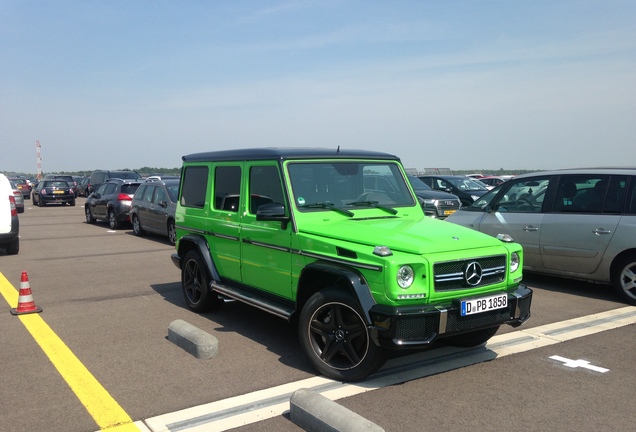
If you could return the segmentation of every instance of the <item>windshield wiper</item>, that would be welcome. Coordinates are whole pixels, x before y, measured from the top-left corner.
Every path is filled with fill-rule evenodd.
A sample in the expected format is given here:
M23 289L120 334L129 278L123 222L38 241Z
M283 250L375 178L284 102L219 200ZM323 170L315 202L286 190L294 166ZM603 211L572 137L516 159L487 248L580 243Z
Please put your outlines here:
M382 205L380 205L378 201L356 201L354 202L346 203L346 205L357 206L368 206L380 209L394 215L398 213L396 209Z
M335 206L335 204L328 202L317 202L310 204L305 204L299 207L306 208L319 208L332 210L340 213L353 218L354 215L351 211L341 208Z

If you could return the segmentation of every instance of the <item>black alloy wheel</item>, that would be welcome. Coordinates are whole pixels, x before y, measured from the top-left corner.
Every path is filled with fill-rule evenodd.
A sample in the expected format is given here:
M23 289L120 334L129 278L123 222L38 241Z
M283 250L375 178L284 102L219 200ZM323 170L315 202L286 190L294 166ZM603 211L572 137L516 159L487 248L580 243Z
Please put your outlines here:
M192 250L186 253L183 261L181 279L183 292L186 303L190 309L196 312L205 312L215 310L224 303L210 287L210 278L204 264L202 259L197 251Z
M337 380L348 381L357 381L363 379L380 367L385 361L385 351L376 345L371 339L368 326L353 297L341 289L329 288L313 295L307 302L301 312L299 323L299 333L301 346L313 365L318 371L326 376Z

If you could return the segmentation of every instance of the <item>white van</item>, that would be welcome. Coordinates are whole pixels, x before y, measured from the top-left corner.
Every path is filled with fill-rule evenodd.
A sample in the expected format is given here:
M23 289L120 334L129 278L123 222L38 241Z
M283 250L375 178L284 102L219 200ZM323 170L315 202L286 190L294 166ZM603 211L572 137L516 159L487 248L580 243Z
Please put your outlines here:
M5 248L8 255L13 255L18 254L19 248L19 224L18 213L12 188L8 179L4 174L0 174L0 248Z

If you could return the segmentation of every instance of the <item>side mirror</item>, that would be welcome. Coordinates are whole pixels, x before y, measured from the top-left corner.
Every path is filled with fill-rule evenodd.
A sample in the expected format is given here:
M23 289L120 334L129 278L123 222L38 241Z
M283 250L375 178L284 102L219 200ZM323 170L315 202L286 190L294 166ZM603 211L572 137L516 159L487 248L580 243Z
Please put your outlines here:
M284 231L291 218L285 215L285 208L283 204L277 203L269 203L258 206L256 213L256 220L261 221L281 221L281 227Z

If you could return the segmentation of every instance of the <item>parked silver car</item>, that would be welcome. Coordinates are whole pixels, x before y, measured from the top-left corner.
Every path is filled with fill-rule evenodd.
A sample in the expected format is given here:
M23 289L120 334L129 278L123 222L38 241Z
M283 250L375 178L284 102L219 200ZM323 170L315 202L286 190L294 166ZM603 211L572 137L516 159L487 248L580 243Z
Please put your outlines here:
M13 194L15 198L15 203L17 210L18 213L23 213L25 209L25 205L24 198L23 194L14 182L10 180L11 181L9 181L13 190Z
M449 216L446 220L495 236L501 233L507 233L524 247L524 269L534 272L561 276L601 283L611 283L629 304L636 305L636 168L607 168L551 171L521 175L501 185L484 195L469 206Z

